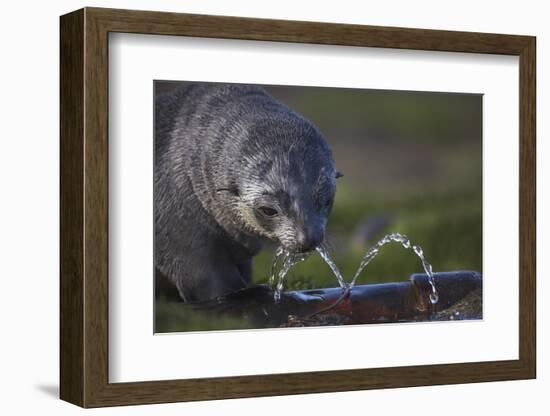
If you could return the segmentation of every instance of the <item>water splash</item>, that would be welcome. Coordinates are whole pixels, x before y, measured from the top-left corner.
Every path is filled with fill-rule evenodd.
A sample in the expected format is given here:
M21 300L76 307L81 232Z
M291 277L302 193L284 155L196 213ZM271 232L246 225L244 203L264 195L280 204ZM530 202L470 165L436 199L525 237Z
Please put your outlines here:
M414 252L420 259L425 272L428 276L428 280L430 284L431 288L431 292L429 297L432 304L436 304L439 300L439 296L436 288L433 274L432 265L426 261L423 255L423 251L421 247L417 245L412 247Z
M274 298L275 302L279 302L284 286L284 280L286 276L292 267L296 264L300 262L305 260L309 255L309 253L291 253L283 249L279 248L276 253L276 257L275 259L278 264L278 260L282 257L283 259L282 266L278 274L278 282L274 292ZM274 273L272 273L273 281L274 279ZM276 269L275 264L272 270Z
M280 246L276 249L271 269L271 271L269 279L269 284L272 289L274 289L275 279L279 262L285 253L285 251L282 246Z
M354 286L359 275L370 262L376 257L383 246L391 242L396 242L401 244L406 249L412 249L414 253L418 256L421 261L424 270L427 276L431 288L430 299L431 303L434 304L438 302L439 298L437 290L435 286L433 272L431 264L427 262L423 254L423 251L421 247L417 245L412 245L407 236L399 233L390 233L377 242L376 245L369 249L363 258L358 269L357 270L349 285L350 290Z
M341 288L345 289L349 288L345 281L340 271L334 262L330 257L328 253L324 247L320 246L319 245L316 249L316 250L323 259L329 266L333 272L333 273L337 279L339 284Z
M391 242L395 242L399 243L406 249L411 249L417 256L420 260L429 282L431 289L429 297L432 304L436 304L439 299L438 293L435 285L432 267L425 259L422 248L417 245L412 245L408 237L402 234L395 232L386 235L371 248L367 251L360 264L350 283L347 284L338 268L324 247L320 246L316 248L317 252L329 266L337 279L341 288L347 291L351 290L355 285L358 277L368 264L376 257L383 246ZM280 246L276 250L269 280L271 287L274 289L274 301L279 303L284 286L284 279L293 266L309 257L310 253L291 253ZM276 274L279 278L276 286L274 287L275 278ZM282 265L277 275L278 265Z

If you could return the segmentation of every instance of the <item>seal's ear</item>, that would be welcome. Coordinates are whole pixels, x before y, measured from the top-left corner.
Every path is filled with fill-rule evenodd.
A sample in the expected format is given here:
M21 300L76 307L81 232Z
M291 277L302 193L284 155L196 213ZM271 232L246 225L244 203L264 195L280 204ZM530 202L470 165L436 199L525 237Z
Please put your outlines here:
M336 180L337 179L344 176L343 173L339 172L341 171L336 171L335 176Z
M234 196L239 197L240 195L240 193L237 185L235 184L231 184L226 188L220 188L216 189L216 192L220 193L223 192L227 192Z

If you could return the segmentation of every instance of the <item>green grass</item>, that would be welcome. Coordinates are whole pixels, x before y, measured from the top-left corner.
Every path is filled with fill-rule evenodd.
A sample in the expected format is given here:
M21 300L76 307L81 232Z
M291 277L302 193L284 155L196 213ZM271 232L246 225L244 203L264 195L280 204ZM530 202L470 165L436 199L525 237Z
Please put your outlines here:
M181 303L170 301L162 297L156 299L155 316L156 325L155 332L159 333L189 331L203 331L214 330L237 329L247 329L254 328L253 323L244 320L227 317L217 317L214 319L188 309L183 309Z

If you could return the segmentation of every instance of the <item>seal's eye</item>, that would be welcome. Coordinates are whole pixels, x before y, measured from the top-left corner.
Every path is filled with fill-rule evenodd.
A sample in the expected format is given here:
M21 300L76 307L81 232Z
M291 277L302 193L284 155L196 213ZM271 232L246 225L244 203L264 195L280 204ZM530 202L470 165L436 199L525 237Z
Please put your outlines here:
M264 215L268 217L273 217L277 215L278 213L279 212L275 209L270 207L264 206L260 207L257 209Z

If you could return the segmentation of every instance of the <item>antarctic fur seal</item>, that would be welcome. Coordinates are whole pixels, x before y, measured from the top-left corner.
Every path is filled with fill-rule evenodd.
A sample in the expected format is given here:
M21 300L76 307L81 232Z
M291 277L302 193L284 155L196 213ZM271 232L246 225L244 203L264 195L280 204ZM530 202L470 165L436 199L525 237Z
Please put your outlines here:
M260 87L248 85L199 83L187 85L168 93L158 95L155 100L155 157L154 178L155 264L157 269L174 283L184 301L197 301L211 299L245 287L250 282L252 259L268 240L273 240L292 252L310 251L323 241L327 219L334 200L336 172L331 150L321 134L312 123L269 95Z

